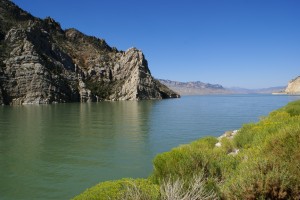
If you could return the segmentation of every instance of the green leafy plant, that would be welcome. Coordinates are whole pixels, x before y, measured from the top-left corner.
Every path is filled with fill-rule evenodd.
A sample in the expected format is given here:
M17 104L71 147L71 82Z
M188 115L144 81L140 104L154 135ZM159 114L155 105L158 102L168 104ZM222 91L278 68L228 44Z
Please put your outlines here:
M86 190L86 191L79 195L74 198L74 200L124 200L128 199L133 200L139 200L137 199L144 200L154 200L159 198L159 186L154 184L150 181L146 179L120 179L122 180L110 181L102 182L95 186Z

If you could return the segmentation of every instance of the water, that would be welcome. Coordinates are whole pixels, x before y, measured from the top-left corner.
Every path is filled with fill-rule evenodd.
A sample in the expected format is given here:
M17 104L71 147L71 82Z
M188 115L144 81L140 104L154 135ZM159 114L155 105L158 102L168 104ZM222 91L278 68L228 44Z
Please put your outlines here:
M69 199L101 181L117 179L124 177L146 177L152 172L152 160L156 154L170 149L184 143L209 135L218 136L227 130L239 129L243 123L256 122L260 116L265 116L271 111L283 106L289 102L300 98L295 96L249 95L215 95L211 96L192 96L175 99L159 101L119 102L108 102L79 104L35 105L9 107L7 106L0 107L0 200Z

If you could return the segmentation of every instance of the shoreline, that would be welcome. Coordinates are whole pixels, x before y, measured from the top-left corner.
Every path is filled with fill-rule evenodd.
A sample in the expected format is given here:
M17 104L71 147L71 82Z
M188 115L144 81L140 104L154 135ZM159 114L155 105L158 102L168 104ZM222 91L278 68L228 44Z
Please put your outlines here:
M214 199L248 199L249 196L255 199L297 199L300 194L300 171L296 166L300 165L299 155L300 149L299 138L300 128L299 124L300 120L300 100L289 103L285 106L273 111L267 116L256 123L243 124L239 130L227 131L218 137L209 136L201 138L190 143L181 145L174 148L169 151L156 155L153 161L153 171L148 178L142 179L123 179L119 180L102 182L86 190L73 199L80 200L93 196L101 200L104 194L110 199L120 199L121 195L133 194L130 192L140 191L139 195L146 195L151 199L160 200L161 195L165 195L166 187L175 192L174 188L179 184L183 185L187 183L188 189L177 189L182 195L191 194L189 190L196 184L201 183L201 187L196 190L202 192L198 197L203 197L207 195L213 195ZM255 187L260 184L260 188Z

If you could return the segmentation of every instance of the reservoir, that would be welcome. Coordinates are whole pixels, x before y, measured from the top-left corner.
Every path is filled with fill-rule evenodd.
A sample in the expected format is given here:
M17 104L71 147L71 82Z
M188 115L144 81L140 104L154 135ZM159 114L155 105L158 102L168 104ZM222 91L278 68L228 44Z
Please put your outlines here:
M218 136L229 130L239 129L245 123L254 123L270 112L283 106L292 101L300 99L300 96L262 95L209 95L205 96L185 96L179 99L143 101L106 102L90 103L78 103L43 105L0 106L0 200L70 199L86 189L102 181L118 179L125 177L146 177L152 172L152 161L156 154L163 152L205 136Z

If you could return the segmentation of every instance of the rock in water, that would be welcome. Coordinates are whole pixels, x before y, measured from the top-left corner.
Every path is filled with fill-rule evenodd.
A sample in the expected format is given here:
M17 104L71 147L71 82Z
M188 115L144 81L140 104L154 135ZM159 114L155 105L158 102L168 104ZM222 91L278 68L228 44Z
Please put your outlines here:
M43 20L34 17L28 13L22 10L10 1L6 0L0 0L0 104L34 104L60 102L65 102L113 100L135 100L152 99L177 98L180 96L157 81L152 76L148 67L148 64L142 52L134 47L124 52L111 47L103 40L94 37L88 36L74 29L62 30L59 24L49 17Z

